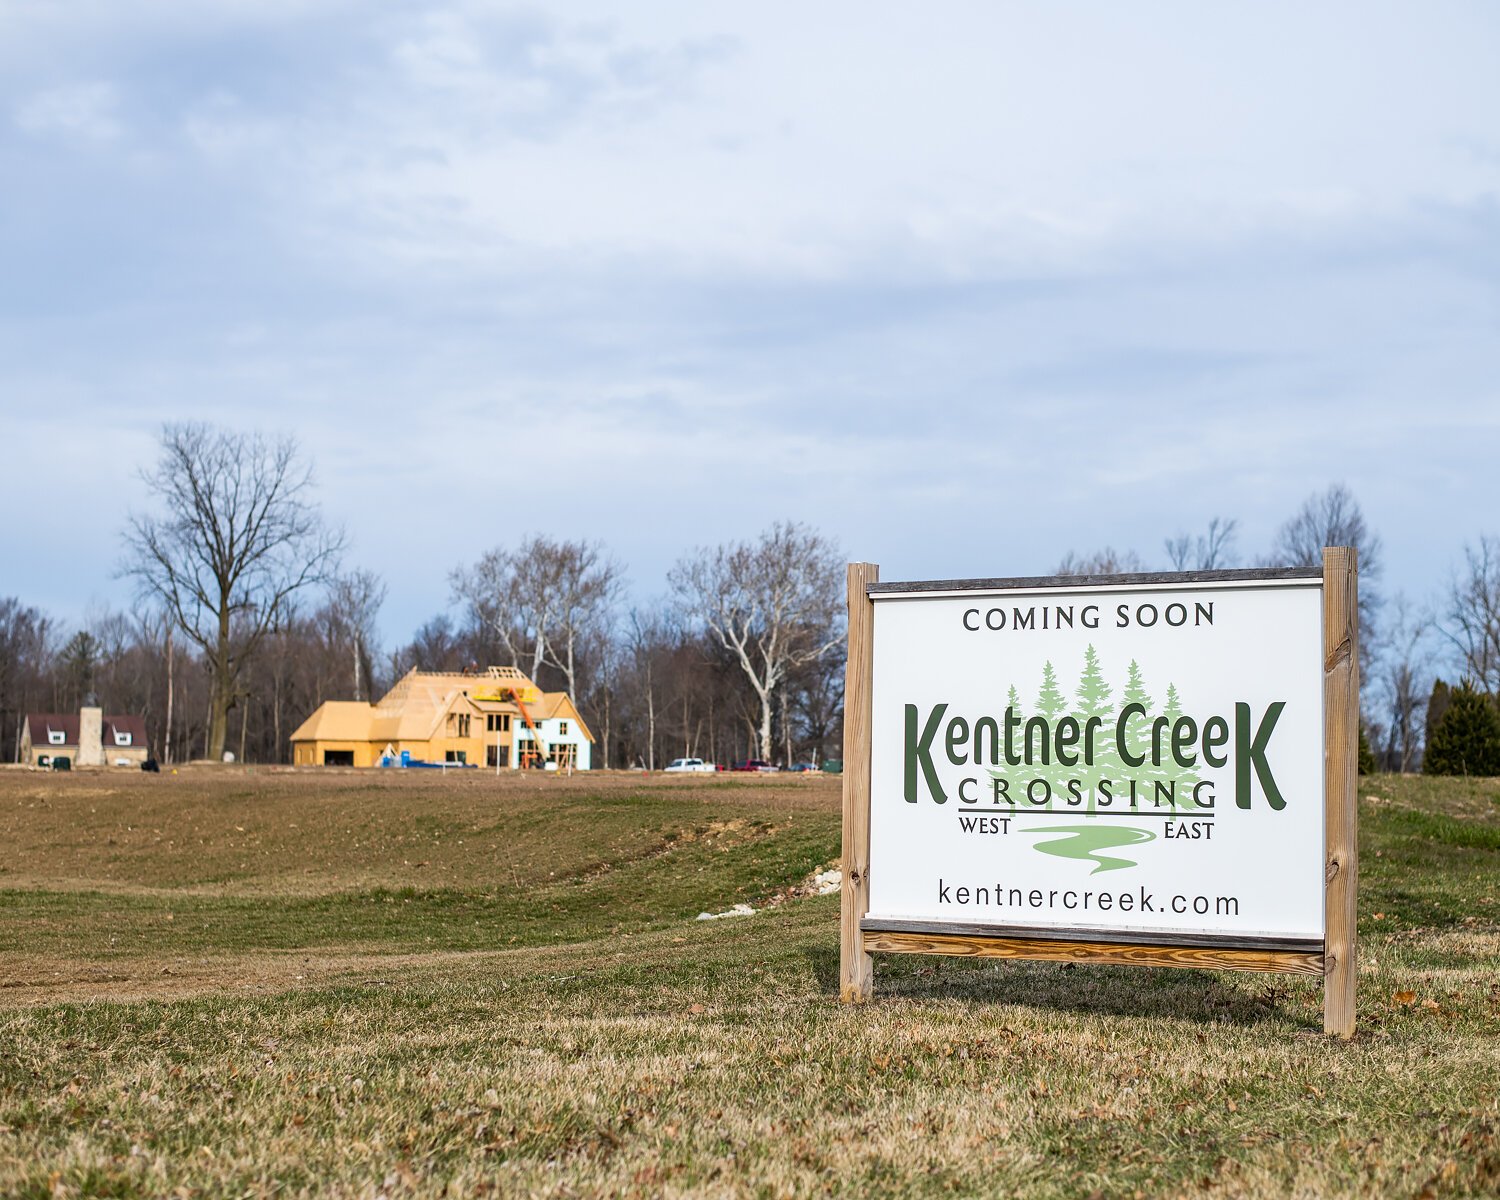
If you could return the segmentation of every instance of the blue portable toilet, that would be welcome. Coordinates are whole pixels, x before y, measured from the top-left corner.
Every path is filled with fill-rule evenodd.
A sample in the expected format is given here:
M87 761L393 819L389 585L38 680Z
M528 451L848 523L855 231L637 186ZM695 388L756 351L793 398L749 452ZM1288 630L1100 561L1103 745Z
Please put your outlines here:
M400 761L403 768L411 766L411 753L409 749L402 749L400 752Z

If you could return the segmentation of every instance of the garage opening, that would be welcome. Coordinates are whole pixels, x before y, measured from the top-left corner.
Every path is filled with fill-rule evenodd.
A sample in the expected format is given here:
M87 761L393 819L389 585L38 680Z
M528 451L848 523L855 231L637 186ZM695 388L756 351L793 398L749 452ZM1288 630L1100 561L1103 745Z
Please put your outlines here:
M323 756L323 765L334 766L345 766L350 767L354 766L354 752L350 750L325 750Z

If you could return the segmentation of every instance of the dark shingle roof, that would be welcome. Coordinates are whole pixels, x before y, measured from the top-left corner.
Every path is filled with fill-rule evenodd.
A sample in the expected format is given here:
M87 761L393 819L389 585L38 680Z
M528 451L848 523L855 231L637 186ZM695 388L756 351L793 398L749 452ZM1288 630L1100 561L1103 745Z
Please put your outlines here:
M38 745L46 744L49 740L48 732L62 730L65 744L76 746L79 741L80 716L76 712L71 714L43 713L29 713L27 717L32 743Z
M49 744L48 732L60 730L64 733L64 745L79 746L80 716L77 712L68 714L50 713L28 713L27 718L33 745ZM119 714L104 716L102 720L102 739L106 748L115 747L114 734L116 730L129 733L132 746L147 746L147 735L143 716Z

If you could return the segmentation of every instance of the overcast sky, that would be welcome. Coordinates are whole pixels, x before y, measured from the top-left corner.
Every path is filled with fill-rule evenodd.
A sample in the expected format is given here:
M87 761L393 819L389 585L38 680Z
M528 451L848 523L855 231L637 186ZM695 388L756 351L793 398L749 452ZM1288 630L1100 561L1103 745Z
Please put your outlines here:
M315 461L322 505L391 588L383 625L392 643L448 604L448 570L527 532L602 539L626 565L640 600L663 593L666 570L687 548L753 536L777 518L807 521L892 578L1030 574L1108 542L1164 567L1163 538L1235 516L1247 560L1311 491L1347 481L1386 545L1387 591L1434 592L1469 541L1500 528L1500 16L1494 3L724 3L408 4L0 0L0 404L8 450L0 466L0 590L70 621L130 597L115 575L125 514L150 502L135 472L153 459L161 422L190 418L295 434Z

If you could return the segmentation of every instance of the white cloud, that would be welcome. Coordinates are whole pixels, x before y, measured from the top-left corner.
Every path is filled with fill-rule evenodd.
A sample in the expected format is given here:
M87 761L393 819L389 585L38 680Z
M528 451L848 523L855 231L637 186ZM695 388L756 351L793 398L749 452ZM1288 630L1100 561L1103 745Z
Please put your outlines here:
M1 200L0 249L17 267L0 333L0 395L67 394L55 438L124 406L142 425L181 415L295 430L322 466L329 506L348 516L361 550L407 589L397 629L444 602L443 571L503 534L493 472L519 453L554 533L605 537L631 562L646 593L680 550L798 516L911 573L988 574L1047 569L1069 548L1130 544L1149 557L1164 536L1218 512L1243 518L1247 551L1326 476L1330 444L1400 560L1421 564L1446 516L1414 481L1440 476L1478 513L1493 503L1495 341L1499 85L1492 9L1436 0L1420 18L1363 4L1033 3L741 3L593 0L513 10L482 2L146 4L101 3L0 11L0 106L29 137L0 139L6 177L27 182ZM131 156L66 154L65 140L124 136ZM440 517L441 495L459 496L478 525ZM52 464L60 488L89 489L71 461ZM962 518L935 519L936 498Z
M956 279L1094 271L1162 243L1213 248L1278 231L1324 231L1397 216L1423 203L1473 204L1500 191L1500 169L1471 148L1489 138L1486 116L1500 100L1488 57L1460 33L1472 15L1416 28L1354 7L1333 16L1288 5L1233 12L1178 5L1053 10L1032 6L955 4L940 21L897 5L736 8L597 4L569 8L573 23L526 13L498 17L475 6L437 6L375 32L372 59L343 83L348 97L285 121L282 148L306 205L285 215L355 267L465 266L476 277L605 261L664 274L822 280L882 275ZM1444 62L1438 79L1423 62Z
M17 127L26 133L35 136L58 134L93 141L109 141L119 136L122 130L118 117L118 96L112 83L96 81L70 84L52 88L34 94L16 106L14 120Z
M215 90L192 104L182 116L182 131L188 142L208 161L220 167L235 167L247 171L264 170L268 161L278 161L283 132L278 123L247 108L239 98L224 90Z

